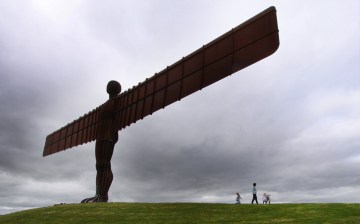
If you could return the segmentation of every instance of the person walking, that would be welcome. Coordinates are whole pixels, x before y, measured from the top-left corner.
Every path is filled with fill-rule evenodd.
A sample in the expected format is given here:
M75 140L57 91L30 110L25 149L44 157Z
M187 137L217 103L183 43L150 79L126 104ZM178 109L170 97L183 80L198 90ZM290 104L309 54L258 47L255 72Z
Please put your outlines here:
M237 195L236 199L236 203L234 204L241 204L240 200L242 199L239 193L237 191L236 195Z
M253 191L252 192L253 194L252 205L255 200L257 205L258 203L257 196L256 183L253 183Z

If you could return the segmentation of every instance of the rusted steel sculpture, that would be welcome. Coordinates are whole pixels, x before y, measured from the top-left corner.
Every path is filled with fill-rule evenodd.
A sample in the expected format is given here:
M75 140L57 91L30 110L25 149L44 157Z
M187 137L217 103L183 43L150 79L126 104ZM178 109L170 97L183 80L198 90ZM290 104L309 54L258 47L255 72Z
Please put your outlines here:
M96 140L95 152L97 173L96 182L96 193L95 197L85 199L81 202L108 202L108 193L113 177L110 163L114 147L118 138L118 131L153 113L158 110L224 78L272 54L278 49L279 41L276 13L275 7L270 7L262 12L192 53L158 73L119 95L121 88L120 84L115 81L110 81L107 88L110 99L100 106L74 121L47 136L44 149L43 156L47 156L72 147Z

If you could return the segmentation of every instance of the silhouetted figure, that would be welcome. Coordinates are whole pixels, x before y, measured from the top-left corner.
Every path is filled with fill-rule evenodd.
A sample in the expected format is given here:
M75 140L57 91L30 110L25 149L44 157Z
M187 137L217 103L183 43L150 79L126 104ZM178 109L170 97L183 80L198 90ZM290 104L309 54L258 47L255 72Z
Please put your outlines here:
M256 183L253 183L253 192L252 190L253 194L252 205L255 200L257 205L258 203L257 196Z
M113 153L114 147L118 140L118 135L117 131L115 127L115 108L114 99L121 91L121 86L118 82L114 81L110 81L107 86L107 92L109 95L109 100L102 105L98 118L96 143L95 147L96 167L97 172L96 179L96 196L82 200L81 203L98 202L108 202L108 192L112 182L113 178L113 174L111 168L111 160Z
M237 191L236 195L237 195L236 199L236 203L234 204L241 204L241 201L240 200L242 199L239 193Z

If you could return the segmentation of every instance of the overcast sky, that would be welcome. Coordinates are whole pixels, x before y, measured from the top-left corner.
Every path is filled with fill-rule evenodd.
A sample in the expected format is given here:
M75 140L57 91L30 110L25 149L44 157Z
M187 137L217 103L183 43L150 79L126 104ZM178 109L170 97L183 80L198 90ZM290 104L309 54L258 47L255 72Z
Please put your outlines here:
M94 142L42 158L42 151L47 135L91 110L107 100L106 85L109 80L118 80L125 90L151 76L272 5L277 8L280 40L280 47L273 55L227 78L161 110L120 132L112 161L114 179L109 194L111 202L194 202L235 203L236 191L243 196L242 203L251 203L252 182L257 182L258 196L265 192L271 195L273 202L281 203L324 202L360 202L360 2L356 0L308 1L231 0L217 1L202 0L170 1L72 1L12 1L0 0L0 214L37 207L50 206L57 203L76 203L95 194L95 169Z

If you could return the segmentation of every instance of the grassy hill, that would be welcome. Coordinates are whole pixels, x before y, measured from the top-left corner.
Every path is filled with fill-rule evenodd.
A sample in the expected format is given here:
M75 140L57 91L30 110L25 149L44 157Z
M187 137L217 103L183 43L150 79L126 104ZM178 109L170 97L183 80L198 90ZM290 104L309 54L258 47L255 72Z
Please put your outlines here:
M360 204L286 204L256 205L244 204L240 205L224 204L190 203L95 203L91 204L69 204L28 210L0 216L0 223L34 223L38 224L45 223L130 223L218 223L360 223Z

